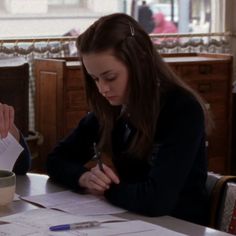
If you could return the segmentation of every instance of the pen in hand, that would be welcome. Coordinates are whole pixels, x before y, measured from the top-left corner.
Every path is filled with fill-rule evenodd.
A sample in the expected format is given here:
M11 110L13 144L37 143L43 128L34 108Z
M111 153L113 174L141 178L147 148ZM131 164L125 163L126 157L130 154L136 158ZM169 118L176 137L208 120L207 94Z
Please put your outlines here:
M103 165L101 158L101 154L98 150L95 142L93 143L94 153L95 154L93 158L93 159L97 160L97 165L98 163L99 169L103 172L104 172Z

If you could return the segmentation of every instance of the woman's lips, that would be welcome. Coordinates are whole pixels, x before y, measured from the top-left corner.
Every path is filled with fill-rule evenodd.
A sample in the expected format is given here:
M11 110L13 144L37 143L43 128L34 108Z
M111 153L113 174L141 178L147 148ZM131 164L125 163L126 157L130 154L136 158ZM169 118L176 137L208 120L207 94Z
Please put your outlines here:
M115 96L109 96L105 98L109 100L113 100L117 97Z

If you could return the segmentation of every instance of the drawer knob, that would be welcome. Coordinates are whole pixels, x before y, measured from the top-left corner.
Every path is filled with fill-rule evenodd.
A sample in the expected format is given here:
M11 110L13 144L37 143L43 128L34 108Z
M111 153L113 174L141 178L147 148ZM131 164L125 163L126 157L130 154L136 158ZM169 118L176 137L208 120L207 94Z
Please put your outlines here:
M199 73L202 74L208 74L212 73L212 66L210 65L199 65Z
M203 93L207 92L211 90L211 85L212 87L211 83L200 83L202 84L198 84L198 91L202 93Z

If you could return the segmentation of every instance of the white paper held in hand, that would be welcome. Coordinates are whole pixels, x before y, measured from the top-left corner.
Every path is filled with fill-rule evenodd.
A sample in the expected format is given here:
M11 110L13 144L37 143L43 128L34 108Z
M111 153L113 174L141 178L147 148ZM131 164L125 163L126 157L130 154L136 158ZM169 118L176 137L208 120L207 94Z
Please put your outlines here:
M2 139L0 139L0 169L12 171L13 168L16 161L20 154L23 150L23 148L13 136L9 133L8 133L7 137Z

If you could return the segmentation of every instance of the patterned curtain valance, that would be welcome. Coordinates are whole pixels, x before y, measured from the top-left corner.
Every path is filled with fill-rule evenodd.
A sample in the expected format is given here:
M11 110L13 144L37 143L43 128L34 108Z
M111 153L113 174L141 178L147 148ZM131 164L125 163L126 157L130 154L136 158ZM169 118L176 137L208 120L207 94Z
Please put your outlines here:
M29 62L30 68L29 93L29 126L30 130L35 130L34 107L35 101L35 90L34 67L33 62L35 58L48 58L57 57L78 56L78 54L75 43L77 37L71 37L66 36L62 37L38 38L28 38L6 39L0 39L0 58L6 57L19 56L24 57ZM151 34L150 36L157 50L161 53L186 53L199 52L222 53L230 53L230 39L234 34L227 32L222 33L196 34Z
M230 38L233 34L229 32L222 33L194 34L149 34L156 47L158 51L162 52L171 52L169 53L178 52L211 52L216 53L223 52L229 52L230 48ZM19 55L26 56L33 53L38 54L42 54L42 56L51 56L54 54L59 54L62 56L76 55L76 49L75 45L76 37L70 37L66 36L64 37L38 38L29 38L7 39L0 39L0 56L4 54L7 55Z

